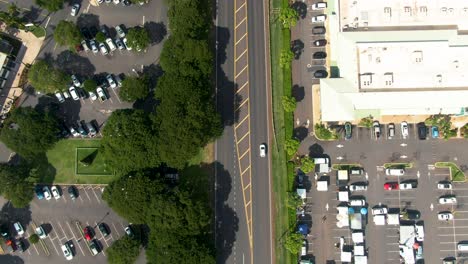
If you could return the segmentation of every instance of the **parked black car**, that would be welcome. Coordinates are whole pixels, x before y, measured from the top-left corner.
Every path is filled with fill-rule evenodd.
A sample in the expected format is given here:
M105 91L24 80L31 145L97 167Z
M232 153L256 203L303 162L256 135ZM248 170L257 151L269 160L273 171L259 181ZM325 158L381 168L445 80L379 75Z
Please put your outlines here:
M325 59L327 55L326 52L315 52L313 55L313 59Z
M315 46L318 47L325 46L327 44L327 40L325 39L320 39L313 42L314 47Z
M326 28L322 26L317 26L312 29L312 34L317 35L322 35L326 33Z
M71 199L74 200L77 198L77 194L76 190L74 186L69 186L68 188L68 192L70 196Z
M318 70L314 72L314 78L326 78L328 75L327 71L323 70Z
M425 123L422 122L418 124L418 136L420 140L425 140L427 136L427 128L425 124Z
M103 236L105 237L109 235L109 232L107 227L104 223L100 223L98 226L99 229Z

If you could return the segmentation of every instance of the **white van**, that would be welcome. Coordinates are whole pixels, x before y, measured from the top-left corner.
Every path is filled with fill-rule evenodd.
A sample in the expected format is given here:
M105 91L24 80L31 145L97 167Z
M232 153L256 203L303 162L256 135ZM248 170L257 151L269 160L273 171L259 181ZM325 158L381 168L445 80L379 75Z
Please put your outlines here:
M112 39L110 38L108 38L107 37L106 42L109 47L111 51L115 51L116 49L116 47Z
M303 241L301 249L301 256L306 256L307 254L307 240L303 240Z
M403 169L386 169L386 175L393 176L403 176L405 174L405 170Z
M457 245L457 249L460 251L468 251L468 242L461 242Z

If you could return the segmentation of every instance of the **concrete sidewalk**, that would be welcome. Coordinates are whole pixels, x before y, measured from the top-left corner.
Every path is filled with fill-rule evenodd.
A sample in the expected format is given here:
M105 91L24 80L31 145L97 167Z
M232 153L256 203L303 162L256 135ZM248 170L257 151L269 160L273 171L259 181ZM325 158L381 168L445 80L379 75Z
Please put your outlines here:
M38 55L42 45L45 37L39 38L35 37L31 32L26 32L22 30L13 36L17 38L22 42L23 45L20 50L19 54L24 53L22 57L18 55L16 63L18 65L11 72L16 72L16 76L12 83L11 87L8 91L8 94L3 94L6 98L2 106L1 115L8 113L14 100L20 96L23 92L22 87L19 87L21 75L25 67L24 63L25 64L32 64Z

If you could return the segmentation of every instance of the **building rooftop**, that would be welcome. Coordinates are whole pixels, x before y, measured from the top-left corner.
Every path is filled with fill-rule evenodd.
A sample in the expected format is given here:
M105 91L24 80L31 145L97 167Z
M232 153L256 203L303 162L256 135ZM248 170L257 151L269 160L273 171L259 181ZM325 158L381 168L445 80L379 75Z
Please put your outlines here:
M430 26L449 27L461 29L468 29L468 0L458 0L454 1L440 0L381 0L377 1L373 0L340 0L341 25L343 29L350 28L383 27L421 27Z
M449 41L423 41L421 42L391 42L369 43L356 43L358 56L359 85L360 89L442 89L459 88L468 89L468 46L449 46Z

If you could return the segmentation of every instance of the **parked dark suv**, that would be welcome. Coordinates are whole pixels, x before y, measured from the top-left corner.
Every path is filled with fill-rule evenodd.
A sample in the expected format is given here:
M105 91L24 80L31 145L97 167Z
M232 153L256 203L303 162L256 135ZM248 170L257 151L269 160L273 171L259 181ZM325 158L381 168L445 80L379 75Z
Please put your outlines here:
M326 52L315 52L313 55L313 59L325 59L327 55Z
M325 27L321 26L317 26L312 29L312 34L317 35L322 35L326 33L326 31Z
M314 78L326 78L328 75L327 71L323 70L318 70L314 72Z
M425 123L422 122L418 124L418 136L420 140L425 140L427 136L427 128L425 124Z

